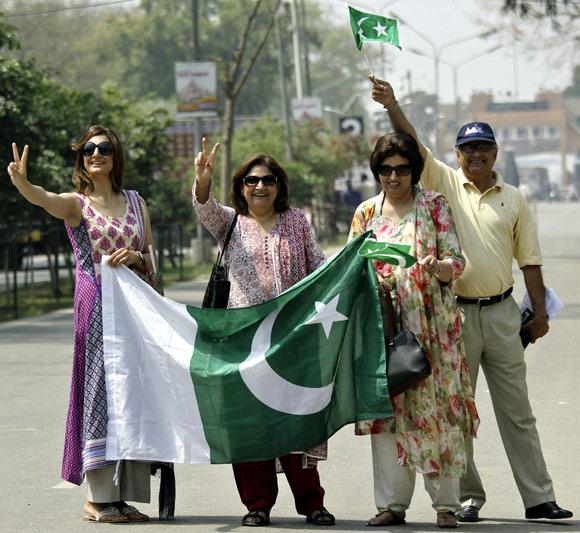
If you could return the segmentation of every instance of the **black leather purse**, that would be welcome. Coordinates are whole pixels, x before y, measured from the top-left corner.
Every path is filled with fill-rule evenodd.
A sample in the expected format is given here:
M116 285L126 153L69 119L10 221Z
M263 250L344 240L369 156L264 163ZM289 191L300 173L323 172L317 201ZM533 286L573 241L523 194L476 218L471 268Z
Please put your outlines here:
M233 220L230 225L228 231L222 250L218 252L215 264L213 266L209 281L203 299L202 308L226 308L228 304L230 289L230 282L228 278L228 273L227 266L221 264L228 245L239 214L236 213Z
M389 290L379 285L379 294L381 306L386 349L387 349L387 379L389 392L391 399L426 379L431 373L431 365L419 341L414 333L402 329L401 322L397 321L391 296ZM397 323L399 327L399 332L395 332Z

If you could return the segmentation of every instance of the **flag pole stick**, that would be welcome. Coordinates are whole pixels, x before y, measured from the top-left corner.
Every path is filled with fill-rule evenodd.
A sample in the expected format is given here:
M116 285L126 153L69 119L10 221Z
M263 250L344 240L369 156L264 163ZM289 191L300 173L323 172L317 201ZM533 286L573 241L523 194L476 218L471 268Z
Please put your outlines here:
M366 61L369 68L370 73L374 78L374 71L370 61L368 57L364 48L364 43L361 48L362 51Z

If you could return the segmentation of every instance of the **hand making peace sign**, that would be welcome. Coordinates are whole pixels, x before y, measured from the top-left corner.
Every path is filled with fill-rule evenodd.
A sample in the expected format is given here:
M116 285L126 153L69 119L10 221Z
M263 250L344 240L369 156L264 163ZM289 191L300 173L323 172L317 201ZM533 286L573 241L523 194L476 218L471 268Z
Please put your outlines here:
M195 163L196 179L201 182L206 183L212 180L214 166L218 151L220 147L219 143L215 144L211 152L208 155L208 141L205 136L202 140L202 151L198 153L197 157L195 159Z
M28 144L25 146L21 158L16 143L12 143L13 157L14 161L8 165L7 170L13 184L18 187L25 183L27 180L27 163L29 148Z

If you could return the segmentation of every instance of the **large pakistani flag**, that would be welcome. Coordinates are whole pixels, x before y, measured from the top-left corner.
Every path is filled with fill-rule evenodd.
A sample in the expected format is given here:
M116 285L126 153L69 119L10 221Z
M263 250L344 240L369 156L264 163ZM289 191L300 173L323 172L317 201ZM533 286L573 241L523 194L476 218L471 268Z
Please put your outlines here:
M386 380L386 356L375 274L371 261L357 253L366 236L356 238L333 259L293 287L267 303L241 309L201 309L180 304L159 295L126 267L113 269L102 263L104 342L108 411L107 459L153 460L180 463L227 463L272 458L321 443L343 426L356 420L382 418L392 415Z

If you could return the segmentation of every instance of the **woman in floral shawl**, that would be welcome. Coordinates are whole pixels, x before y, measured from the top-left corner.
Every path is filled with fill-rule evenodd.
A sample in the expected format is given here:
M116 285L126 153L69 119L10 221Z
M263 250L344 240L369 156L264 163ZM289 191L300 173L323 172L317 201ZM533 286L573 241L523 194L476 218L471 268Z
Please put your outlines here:
M370 168L383 189L379 195L362 203L354 214L349 239L371 229L379 241L410 244L412 253L419 261L409 269L377 261L375 267L380 284L389 290L400 322L404 328L416 334L431 362L432 376L393 399L394 418L357 423L357 434L371 434L372 444L375 502L379 513L368 521L369 526L380 526L405 523L405 512L410 504L417 472L424 474L425 485L437 514L437 526L445 528L457 527L455 513L459 508L459 478L464 474L466 465L465 436L476 432L478 418L469 378L457 309L450 283L463 272L464 263L448 202L442 195L417 187L423 167L423 160L413 137L399 133L385 135L379 139L370 157Z

